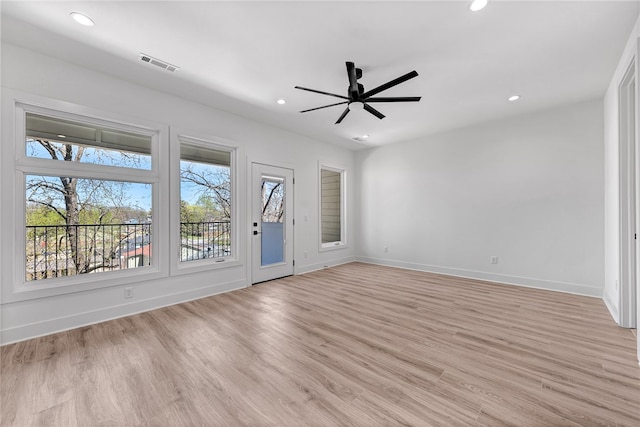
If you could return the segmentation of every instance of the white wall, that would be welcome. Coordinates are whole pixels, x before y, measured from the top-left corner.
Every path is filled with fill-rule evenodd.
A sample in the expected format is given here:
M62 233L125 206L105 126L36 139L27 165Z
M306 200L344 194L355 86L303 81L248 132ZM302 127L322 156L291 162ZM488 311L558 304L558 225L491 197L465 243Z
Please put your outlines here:
M380 147L357 153L356 159L360 189L358 232L359 258L365 261L596 296L601 296L603 291L603 116L601 99L457 130L409 142ZM490 256L498 256L498 264L490 264Z
M294 210L297 218L294 247L297 273L303 272L352 260L355 253L352 245L343 249L319 252L318 162L342 165L349 174L353 173L354 154L349 151L198 104L8 44L2 44L2 95L16 91L53 100L64 101L129 118L134 123L138 118L232 141L242 149L241 170L247 173L247 162L257 161L294 168L296 177ZM99 321L248 285L250 278L249 215L243 202L243 211L236 217L243 225L241 249L245 254L243 266L138 283L134 285L134 299L124 300L123 285L57 296L9 303L6 297L2 299L0 318L0 343L7 343ZM0 264L3 295L11 294L13 249L10 241L2 240ZM13 187L7 180L2 185L0 217L3 223L13 220ZM8 131L13 125L11 111L2 110L3 129L2 153L12 153L14 144ZM247 188L241 188L238 195L242 201L247 199ZM354 184L349 181L347 190L350 195L355 193ZM353 201L349 201L348 212L354 212ZM347 230L354 230L349 217ZM349 241L354 242L353 231L350 231ZM250 182L245 176L241 182ZM9 224L9 236L13 233Z
M620 292L619 284L620 276L620 241L619 237L620 227L619 193L620 189L619 146L619 118L618 111L619 101L618 90L624 76L636 53L637 41L640 36L640 17L630 36L604 98L604 130L605 134L604 147L605 169L605 282L604 299L614 319L619 322L619 314Z

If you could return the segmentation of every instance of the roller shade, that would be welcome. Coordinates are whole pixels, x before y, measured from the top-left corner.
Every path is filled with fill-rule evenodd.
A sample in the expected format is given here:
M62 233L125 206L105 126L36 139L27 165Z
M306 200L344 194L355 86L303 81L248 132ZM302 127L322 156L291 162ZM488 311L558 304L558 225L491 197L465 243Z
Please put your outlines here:
M26 137L32 139L44 139L48 140L106 149L151 155L151 137L130 132L102 127L29 113L26 113Z
M231 166L231 152L202 147L183 143L180 148L180 152L181 160L224 166Z

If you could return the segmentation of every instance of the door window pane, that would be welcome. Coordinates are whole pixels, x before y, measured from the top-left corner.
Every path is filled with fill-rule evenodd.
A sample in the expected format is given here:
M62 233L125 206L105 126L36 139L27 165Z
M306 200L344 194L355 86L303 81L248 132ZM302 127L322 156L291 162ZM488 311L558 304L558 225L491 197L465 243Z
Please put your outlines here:
M262 199L261 226L261 265L264 266L284 262L284 222L285 184L284 179L280 178L263 176L261 186Z

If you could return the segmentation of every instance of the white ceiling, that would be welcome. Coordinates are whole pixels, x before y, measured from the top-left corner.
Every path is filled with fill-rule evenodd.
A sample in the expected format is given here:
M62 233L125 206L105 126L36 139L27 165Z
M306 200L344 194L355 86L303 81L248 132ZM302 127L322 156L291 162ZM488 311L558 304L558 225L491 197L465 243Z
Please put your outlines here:
M640 1L493 1L481 12L469 12L469 1L354 2L350 1L253 1L195 1L80 1L5 1L1 2L3 40L238 114L319 139L355 149L407 140L449 129L603 96L640 9ZM348 83L344 61L352 61L364 71L361 81L368 90L415 69L420 75L378 96L423 96L419 103L374 104L387 118L380 120L365 112L351 112L340 125L333 124L344 109L343 105L302 114L297 111L341 101L336 98L293 89L297 85L345 95ZM181 67L172 74L138 60L140 51ZM79 26L68 16L73 10L88 14L97 24L91 28ZM351 138L367 133L371 136L366 143L358 143ZM514 93L523 97L517 102L506 101ZM284 106L275 104L280 97L288 100Z

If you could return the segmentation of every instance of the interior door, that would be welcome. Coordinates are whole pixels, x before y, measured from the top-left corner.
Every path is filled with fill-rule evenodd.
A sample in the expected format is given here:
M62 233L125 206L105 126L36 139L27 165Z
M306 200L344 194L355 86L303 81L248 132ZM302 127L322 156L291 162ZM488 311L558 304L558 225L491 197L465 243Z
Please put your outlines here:
M259 163L252 163L252 220L251 227L252 249L252 280L253 284L291 275L293 274L293 180L293 170Z

